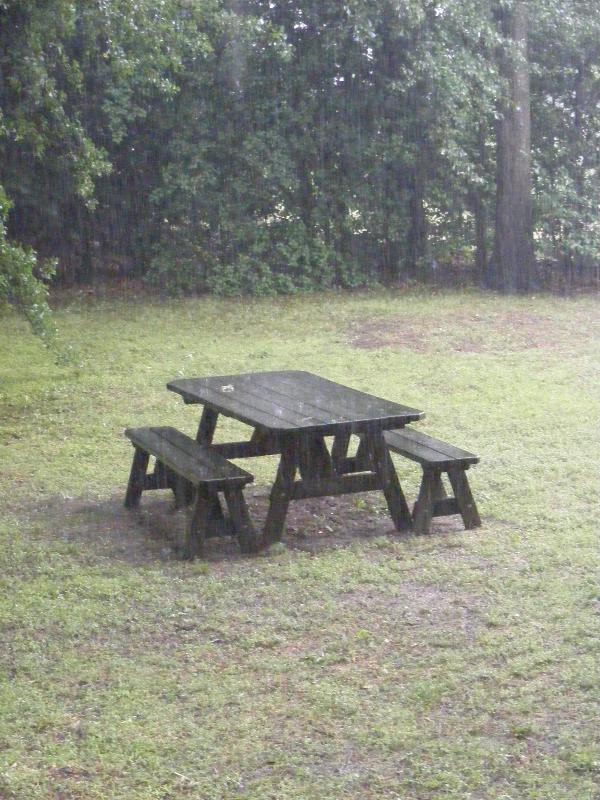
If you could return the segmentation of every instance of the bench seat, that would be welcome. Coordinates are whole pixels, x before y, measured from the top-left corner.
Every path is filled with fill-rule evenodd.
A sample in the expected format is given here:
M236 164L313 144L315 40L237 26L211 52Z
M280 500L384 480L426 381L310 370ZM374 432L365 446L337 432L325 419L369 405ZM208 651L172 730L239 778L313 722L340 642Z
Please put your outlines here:
M245 485L255 480L252 475L226 459L209 446L200 444L173 427L155 427L127 428L124 433L131 441L135 450L125 501L125 507L134 508L139 505L142 492L150 489L169 488L173 490L178 506L193 500L194 504L191 523L182 550L185 557L192 558L202 554L204 542L211 521L222 516L218 493L223 492L229 510L232 526L239 539L242 550L247 552L255 548L255 537L242 491ZM146 474L150 456L157 460L153 474Z
M460 514L467 530L481 525L481 520L465 473L471 466L479 462L479 457L469 452L456 447L412 428L403 428L402 430L385 432L384 436L389 449L421 465L423 473L419 494L412 513L413 529L418 533L428 533L432 517ZM442 473L446 473L454 493L454 497L448 497L442 479Z

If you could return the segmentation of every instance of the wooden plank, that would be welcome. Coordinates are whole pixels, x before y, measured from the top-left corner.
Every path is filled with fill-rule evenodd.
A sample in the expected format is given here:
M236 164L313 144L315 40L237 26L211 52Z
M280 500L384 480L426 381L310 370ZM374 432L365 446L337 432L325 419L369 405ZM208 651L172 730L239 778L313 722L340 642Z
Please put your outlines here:
M434 517L455 515L460 513L459 507L455 497L447 497L446 498L435 500L433 507L433 515Z
M162 462L194 484L205 483L217 491L222 487L234 483L243 484L253 481L253 476L225 459L210 448L201 446L181 432L169 427L151 428L128 429L125 433L137 446L153 454Z
M401 435L404 435L416 442L430 447L451 458L462 461L468 460L470 464L476 463L480 460L477 455L448 443L440 440L413 427L407 427L401 430Z
M315 497L334 496L349 493L355 493L378 490L382 489L380 477L372 471L350 475L345 475L322 479L309 478L293 483L292 499L305 499Z
M351 435L349 430L339 432L335 435L332 447L331 455L334 468L339 475L344 473L347 460L347 456Z
M278 455L281 451L281 447L276 441L268 440L263 444L262 441L256 443L251 440L246 441L223 443L212 443L211 448L225 458L230 459L255 457L269 455Z
M253 384L263 386L272 392L276 391L298 403L308 403L319 413L315 415L330 423L348 421L372 421L376 419L385 419L391 417L401 417L406 422L418 420L423 416L423 412L343 385L308 372L285 372L256 373L253 379Z
M262 388L256 388L253 384L247 389L239 382L214 386L203 379L191 379L185 384L183 380L170 383L166 387L177 392L190 402L207 403L225 416L230 416L252 426L260 425L268 429L281 430L292 430L302 426L317 427L324 421L314 417L298 403L290 403L288 408L282 401L282 397L273 400L272 393Z
M364 447L374 470L378 474L381 484L381 488L385 496L392 519L397 530L410 530L412 526L412 518L396 472L382 432L375 430L364 435Z
M184 558L192 560L197 557L201 557L204 553L204 545L205 539L209 525L210 516L212 505L212 493L203 486L199 486L196 491L196 495L191 522L186 532L182 555Z
M352 389L305 372L292 371L288 372L267 372L194 379L183 379L170 382L166 387L182 395L185 401L206 403L225 414L248 424L274 430L314 429L325 435L337 433L341 426L354 430L357 426L371 422L374 418L382 420L387 427L398 426L422 418L422 412Z
M433 492L434 500L436 501L445 499L448 496L441 476L441 472L436 469L433 473Z
M302 432L298 437L299 470L302 477L329 477L333 471L331 457L325 443L323 436L310 432Z
M459 464L464 465L474 464L479 461L479 457L469 452L453 446L411 428L405 428L401 431L386 431L385 438L389 448L408 458L423 464L432 464L441 470L446 466Z
M213 439L219 415L217 411L209 407L204 407L196 436L196 441L200 444L210 445Z
M271 433L255 427L251 437L250 442L257 450L257 452L266 453L273 450L276 447L275 452L280 452L279 444L277 436Z

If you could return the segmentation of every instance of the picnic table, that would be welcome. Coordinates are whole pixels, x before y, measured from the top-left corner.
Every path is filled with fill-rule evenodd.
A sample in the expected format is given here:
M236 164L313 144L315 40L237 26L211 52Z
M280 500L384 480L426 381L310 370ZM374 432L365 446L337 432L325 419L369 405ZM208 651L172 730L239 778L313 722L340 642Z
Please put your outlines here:
M263 544L267 545L281 539L286 515L291 500L378 490L383 492L396 530L411 529L411 515L394 468L384 435L384 431L397 430L424 417L423 412L343 385L304 371L271 371L221 376L178 379L167 384L168 389L179 394L186 404L203 405L196 440L227 459L280 455L276 477L270 493L269 508L263 534ZM247 441L214 443L213 438L220 414L251 426L253 430ZM351 435L360 437L359 448L353 458L347 455ZM334 437L331 449L326 446L325 437Z

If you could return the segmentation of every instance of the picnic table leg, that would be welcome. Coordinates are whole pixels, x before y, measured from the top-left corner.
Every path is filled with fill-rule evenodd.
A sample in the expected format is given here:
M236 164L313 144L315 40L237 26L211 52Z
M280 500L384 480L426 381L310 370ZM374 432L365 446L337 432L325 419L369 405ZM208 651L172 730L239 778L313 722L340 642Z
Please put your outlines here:
M212 442L219 415L217 411L205 406L203 409L196 437L196 441L201 444L211 444Z
M191 522L186 532L186 536L182 548L182 554L183 558L192 560L198 556L202 556L204 551L204 544L209 522L211 506L211 501L214 495L203 487L198 487L195 494L195 500Z
M358 471L368 469L370 461L369 448L369 442L366 434L359 434L360 439L355 458L355 469Z
M298 444L299 470L302 478L327 477L331 477L333 469L331 457L328 450L323 436L319 434L314 434L303 434L299 437Z
M250 518L247 506L242 489L237 488L235 489L225 489L224 494L239 542L242 553L252 553L257 551L257 543L256 534Z
M343 474L344 470L344 466L346 462L351 435L349 431L344 431L335 435L332 447L331 456L333 466L337 474Z
M282 452L276 478L270 494L269 508L265 525L263 537L263 545L267 546L276 541L280 541L283 531L283 527L292 492L297 465L297 442L295 438L289 438L282 443Z
M381 487L387 502L391 517L397 530L410 530L412 526L411 515L387 446L382 431L376 431L372 433L365 433L362 441L365 454L369 454L373 471L380 477Z
M213 439L219 415L219 413L213 409L204 405L196 437L196 440L199 444L208 445L212 444ZM209 518L212 522L220 524L224 523L224 516L221 504L217 494L212 494L207 501L209 505ZM193 497L188 494L190 503Z

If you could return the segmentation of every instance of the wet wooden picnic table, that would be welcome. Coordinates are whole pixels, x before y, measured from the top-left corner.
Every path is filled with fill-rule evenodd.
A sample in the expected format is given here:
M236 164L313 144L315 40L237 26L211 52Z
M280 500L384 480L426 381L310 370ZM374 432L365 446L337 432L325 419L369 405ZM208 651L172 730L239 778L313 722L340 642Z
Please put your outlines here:
M383 491L396 530L411 529L411 516L383 435L384 431L400 428L423 417L423 412L349 387L304 371L271 371L221 376L178 379L167 384L168 389L181 395L186 404L201 404L203 408L196 438L199 443L210 445L227 459L279 454L280 461L270 496L269 508L264 529L263 544L268 544L281 539L287 510L291 500L377 490ZM233 418L251 427L253 431L249 440L214 444L213 439L219 415ZM351 435L360 437L359 448L353 458L347 455ZM333 437L331 448L327 447L325 437Z

